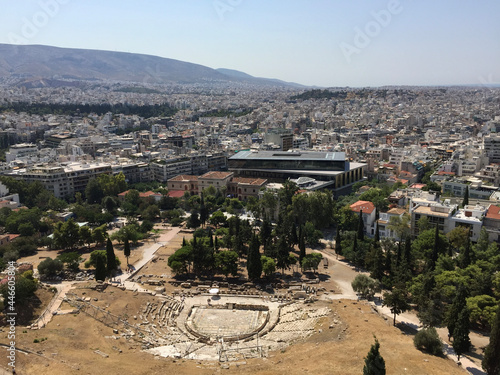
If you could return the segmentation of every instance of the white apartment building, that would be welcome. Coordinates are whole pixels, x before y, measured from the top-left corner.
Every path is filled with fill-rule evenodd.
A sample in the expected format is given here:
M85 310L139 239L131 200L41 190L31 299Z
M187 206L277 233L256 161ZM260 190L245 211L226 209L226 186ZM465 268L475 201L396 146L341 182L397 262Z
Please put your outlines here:
M396 240L400 240L397 235L390 227L391 217L398 217L400 220L406 212L406 210L401 208L393 208L385 213L380 213L380 218L376 221L379 228L379 232L380 238L392 238Z
M106 163L66 163L68 164L48 165L39 165L24 169L20 169L11 171L7 175L30 182L38 181L57 198L73 197L78 192L83 193L90 179L94 178L103 173L108 174L112 173L111 165Z
M480 233L483 223L483 219L486 215L488 208L486 207L477 205L477 206L466 205L463 209L457 210L450 219L448 230L448 232L459 226L465 227L469 229L469 234L471 241L476 242L479 238Z
M158 160L150 164L151 169L154 180L161 182L165 182L170 179L178 175L192 175L192 165L191 161L189 157L181 157L179 158L175 158Z
M28 156L33 156L37 154L38 150L37 146L34 144L28 143L30 144L23 143L10 146L9 151L5 153L6 158L6 162L9 163L17 159Z

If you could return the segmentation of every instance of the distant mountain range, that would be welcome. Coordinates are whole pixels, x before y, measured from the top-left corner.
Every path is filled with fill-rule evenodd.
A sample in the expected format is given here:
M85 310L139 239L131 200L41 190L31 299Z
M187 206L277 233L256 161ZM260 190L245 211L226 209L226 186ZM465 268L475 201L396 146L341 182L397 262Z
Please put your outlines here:
M125 81L139 83L207 83L211 82L244 83L267 86L283 86L301 88L306 86L273 79L258 78L239 71L227 69L213 69L202 65L185 62L177 60L142 54L84 49L61 48L41 45L16 45L0 44L0 78L7 78L16 85L31 87L68 85L69 81L85 81L102 80Z

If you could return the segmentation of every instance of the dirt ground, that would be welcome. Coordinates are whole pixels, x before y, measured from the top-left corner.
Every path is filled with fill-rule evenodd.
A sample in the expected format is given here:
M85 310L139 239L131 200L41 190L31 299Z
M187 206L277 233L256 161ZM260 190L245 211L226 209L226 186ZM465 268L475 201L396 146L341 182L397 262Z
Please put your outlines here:
M17 347L37 354L17 353L17 369L19 374L95 374L99 373L114 374L158 374L166 372L174 372L178 374L215 374L221 372L232 374L358 374L362 372L364 359L376 335L381 345L381 353L385 360L388 374L460 374L465 372L448 359L431 356L420 352L414 348L411 335L405 335L398 329L391 326L391 322L381 317L366 303L347 300L339 300L331 302L317 302L316 304L329 306L333 311L317 328L316 333L305 341L301 341L280 352L272 352L268 358L235 362L222 365L216 362L195 361L156 357L141 351L141 344L113 334L113 330L85 314L56 316L43 330L24 330L18 326L16 341ZM131 321L143 305L155 297L109 287L103 292L79 288L75 293L92 299L94 304ZM341 321L340 329L329 329L334 319L333 312L337 313ZM0 344L8 343L5 327L0 334ZM6 366L6 356L0 356L0 365ZM69 305L63 304L61 310L72 309ZM96 349L109 356L105 357L95 353ZM42 342L35 343L35 338Z
M254 359L225 363L166 358L151 355L141 350L141 344L114 334L112 329L83 313L54 316L52 321L42 330L31 330L17 327L16 346L30 353L17 352L17 374L55 375L60 374L152 374L175 373L179 375L190 374L216 374L221 373L246 375L255 374L361 374L364 363L364 359L374 341L373 334L380 341L381 353L386 362L387 374L465 374L464 370L448 359L431 356L414 349L412 335L402 333L398 328L392 327L392 321L379 316L368 303L345 300L317 301L314 306L328 306L333 312L316 327L315 333L305 340L299 341L281 351L270 352L268 358ZM131 322L148 301L153 301L156 297L143 293L122 290L114 287L109 287L102 293L87 288L84 282L71 292L92 299L92 303ZM159 249L155 255L156 260L148 263L138 274L162 276L165 280L172 275L167 265L168 256L181 247L182 239L191 240L192 234L180 232L168 245ZM327 269L319 269L319 276L322 282L319 286L325 288L325 293L336 294L340 289L335 281L345 269L337 265L332 265ZM142 258L142 250L153 243L146 243L132 250L131 264ZM55 257L54 251L41 252L32 258L32 262L41 261L40 257L48 256ZM8 344L7 330L4 326L0 332L0 344ZM120 246L115 244L115 253L122 260L122 265L127 264ZM0 368L7 366L7 356L0 356ZM62 303L60 310L73 310L69 303ZM177 288L166 282L167 293Z

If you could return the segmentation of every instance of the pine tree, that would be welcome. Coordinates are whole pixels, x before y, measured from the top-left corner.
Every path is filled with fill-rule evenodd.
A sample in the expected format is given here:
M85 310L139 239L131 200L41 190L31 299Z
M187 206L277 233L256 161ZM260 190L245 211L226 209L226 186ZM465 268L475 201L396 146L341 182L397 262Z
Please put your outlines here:
M467 294L468 296L467 290L463 284L460 284L457 289L457 291L450 308L446 319L448 332L448 337L453 337L454 332L457 324L460 312L467 306L466 302Z
M305 237L304 235L303 226L301 225L299 229L299 264L302 265L302 261L306 255Z
M111 276L114 276L115 272L116 272L117 264L115 255L113 245L110 239L108 237L107 241L106 250L106 264L107 274Z
M340 228L337 228L337 231L335 241L335 250L336 254L341 255L342 255L341 235L341 233Z
M484 357L482 362L482 366L488 375L500 375L500 314L500 303L496 313L496 317L491 331L489 343L484 352Z
M365 358L365 364L363 370L363 375L385 375L386 373L385 362L379 351L380 345L376 337L375 338L375 344L372 345L370 350Z
M395 327L396 321L396 316L409 310L410 306L407 301L408 299L407 293L402 289L395 288L391 293L384 293L384 298L383 305L389 307L391 312L393 315L393 324Z
M460 356L464 353L470 350L471 342L469 337L470 329L470 315L469 311L467 307L464 307L460 313L453 333L453 348L458 357L458 361L460 361Z
M127 266L129 263L129 257L131 253L130 248L130 244L128 238L126 238L124 244L124 256L126 257L127 261Z
M247 265L248 277L250 280L254 280L259 279L262 273L262 267L260 251L260 243L257 235L252 233L252 236L249 247L247 261Z
M104 281L106 277L106 266L103 257L99 256L96 260L95 279L95 280L99 281Z
M469 189L467 185L464 195L464 197L462 203L462 207L464 207L469 204Z
M364 227L363 216L363 212L364 211L360 210L359 217L357 233L357 238L360 240L364 240Z

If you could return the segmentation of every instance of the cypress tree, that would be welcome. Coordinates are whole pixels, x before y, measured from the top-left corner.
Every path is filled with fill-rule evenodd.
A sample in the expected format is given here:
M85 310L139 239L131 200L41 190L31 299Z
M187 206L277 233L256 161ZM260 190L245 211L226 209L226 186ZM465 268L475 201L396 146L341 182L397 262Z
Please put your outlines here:
M500 314L500 303L496 313L496 317L491 331L489 343L484 352L484 357L482 362L482 366L488 375L500 375Z
M465 247L459 256L459 263L461 268L464 269L468 267L472 262L472 253L470 237L467 237L467 242Z
M363 212L364 211L360 210L359 217L357 233L357 238L360 240L364 240L364 227L363 216Z
M380 239L379 226L380 225L376 224L376 229L375 233L374 242L380 245Z
M365 364L363 370L363 375L385 375L386 373L385 362L379 351L380 345L376 337L375 338L375 344L372 345L370 350L365 358Z
M106 250L106 264L107 274L113 276L116 271L117 265L116 259L114 251L113 245L110 239L108 237L107 241Z
M99 256L96 260L95 280L99 281L104 281L106 277L106 266L103 257Z
M182 247L185 247L187 244L185 237L183 237L182 243Z
M204 200L204 195L202 191L201 195L200 210L200 221L202 226L204 226L208 217L208 213Z
M399 241L397 246L396 259L395 266L398 268L401 262L402 254L401 241Z
M370 276L375 279L379 280L383 280L382 279L384 275L384 257L382 249L380 245L380 244L375 243L374 245L373 252L373 263Z
M403 256L406 261L407 264L410 269L412 264L411 259L411 238L412 237L408 236L405 241L405 247Z
M299 229L299 264L302 265L302 261L306 255L306 251L305 240L304 232L302 226L302 224Z
M263 219L260 231L261 243L262 243L264 247L264 251L267 252L269 251L271 246L272 232L272 227L270 221L266 218Z
M297 234L297 229L295 225L292 225L291 228L291 241L295 246L295 244L299 244L299 238Z
M464 353L470 350L471 342L469 337L470 329L470 315L469 311L467 307L464 307L460 313L453 333L453 348L458 357L458 361L460 361L460 356Z
M451 337L453 336L459 316L460 312L466 307L467 290L463 284L460 284L457 289L457 292L454 298L446 319L448 332L448 336Z
M249 247L247 261L247 265L248 277L250 280L254 280L259 279L262 273L262 265L260 253L260 243L257 235L254 233L252 236Z
M469 189L467 185L464 195L464 197L462 203L462 207L464 207L469 204Z
M289 267L289 248L285 238L281 237L278 241L277 248L277 262L276 264L278 268L282 269L282 272L283 271Z
M436 262L437 262L439 254L439 231L438 224L436 224L435 229L435 235L433 248L431 258L429 261L429 265L428 266L430 271L434 271Z
M392 274L392 256L393 256L392 252L389 247L386 251L385 258L385 264L384 266L385 272L391 276Z
M129 262L128 260L131 252L130 249L130 244L128 238L126 238L124 244L124 256L125 256L127 260L127 264L128 266Z
M340 228L337 228L337 231L335 241L335 251L338 255L342 255L341 235L341 233Z

